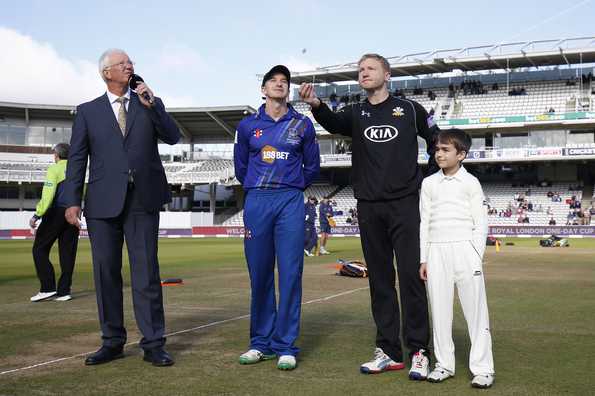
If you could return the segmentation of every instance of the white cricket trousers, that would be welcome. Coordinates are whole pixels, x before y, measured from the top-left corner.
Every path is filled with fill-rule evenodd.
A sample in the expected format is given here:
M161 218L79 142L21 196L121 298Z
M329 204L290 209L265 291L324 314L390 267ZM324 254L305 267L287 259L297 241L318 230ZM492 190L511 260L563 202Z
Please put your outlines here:
M469 368L473 375L486 374L494 374L494 368L488 310L484 279L481 258L470 241L461 241L457 242L430 243L427 266L427 285L433 325L433 336L434 352L436 359L436 365L455 374L455 348L452 336L452 331L454 296L454 286L456 285L461 305L467 324L471 342L471 347L469 359Z

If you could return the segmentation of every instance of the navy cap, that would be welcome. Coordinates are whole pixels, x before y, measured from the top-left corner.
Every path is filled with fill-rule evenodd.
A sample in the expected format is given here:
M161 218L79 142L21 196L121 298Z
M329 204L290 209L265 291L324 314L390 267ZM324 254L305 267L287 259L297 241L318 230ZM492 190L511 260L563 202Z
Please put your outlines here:
M286 66L282 65L277 65L273 67L264 75L261 86L264 86L267 81L271 79L274 75L279 74L283 74L286 78L289 84L290 82L290 77L291 77L289 69Z

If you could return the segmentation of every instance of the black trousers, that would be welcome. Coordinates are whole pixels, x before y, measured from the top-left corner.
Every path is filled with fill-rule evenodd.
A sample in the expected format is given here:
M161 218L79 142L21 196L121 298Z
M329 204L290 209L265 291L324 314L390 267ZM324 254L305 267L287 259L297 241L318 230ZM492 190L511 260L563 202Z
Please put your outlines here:
M403 362L403 352L399 336L400 332L401 318L395 284L395 270L394 257L396 256L403 327L403 339L411 355L422 348L429 352L429 328L428 305L425 285L419 275L420 256L419 227L420 220L419 211L419 196L416 194L389 201L358 201L357 207L362 247L369 274L372 313L377 327L376 346L380 348L395 361Z
M45 292L57 291L57 296L63 296L71 293L72 276L74 268L78 243L79 231L77 227L70 225L64 218L65 208L53 207L48 209L44 215L35 235L35 238L32 250L36 271L41 284L40 291ZM59 256L61 271L57 289L56 288L55 272L52 264L49 259L51 250L56 240L58 240Z
M143 336L139 345L146 350L163 346L165 342L164 334L165 326L162 292L157 254L158 242L159 212L146 212L140 203L136 191L131 186L128 191L123 211L117 218L86 218L92 250L94 278L103 345L110 347L120 347L126 343L127 336L124 324L123 314L122 247L125 239L129 258L133 306L137 324Z

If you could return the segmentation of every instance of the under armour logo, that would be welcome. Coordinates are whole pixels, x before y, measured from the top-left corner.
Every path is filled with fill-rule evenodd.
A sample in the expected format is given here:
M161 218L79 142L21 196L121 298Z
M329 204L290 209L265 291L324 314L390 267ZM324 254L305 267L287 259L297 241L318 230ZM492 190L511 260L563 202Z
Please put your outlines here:
M371 116L370 112L365 112L367 111L362 110L361 114L362 118L364 116L369 117Z

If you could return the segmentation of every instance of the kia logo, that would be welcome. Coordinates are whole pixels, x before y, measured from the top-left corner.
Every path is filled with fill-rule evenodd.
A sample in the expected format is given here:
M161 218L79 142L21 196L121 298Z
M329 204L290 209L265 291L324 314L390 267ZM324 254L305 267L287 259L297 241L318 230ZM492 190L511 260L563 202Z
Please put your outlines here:
M371 126L367 128L364 132L365 137L369 140L375 142L386 142L391 140L398 136L398 130L394 126L386 125L382 125L380 126Z

